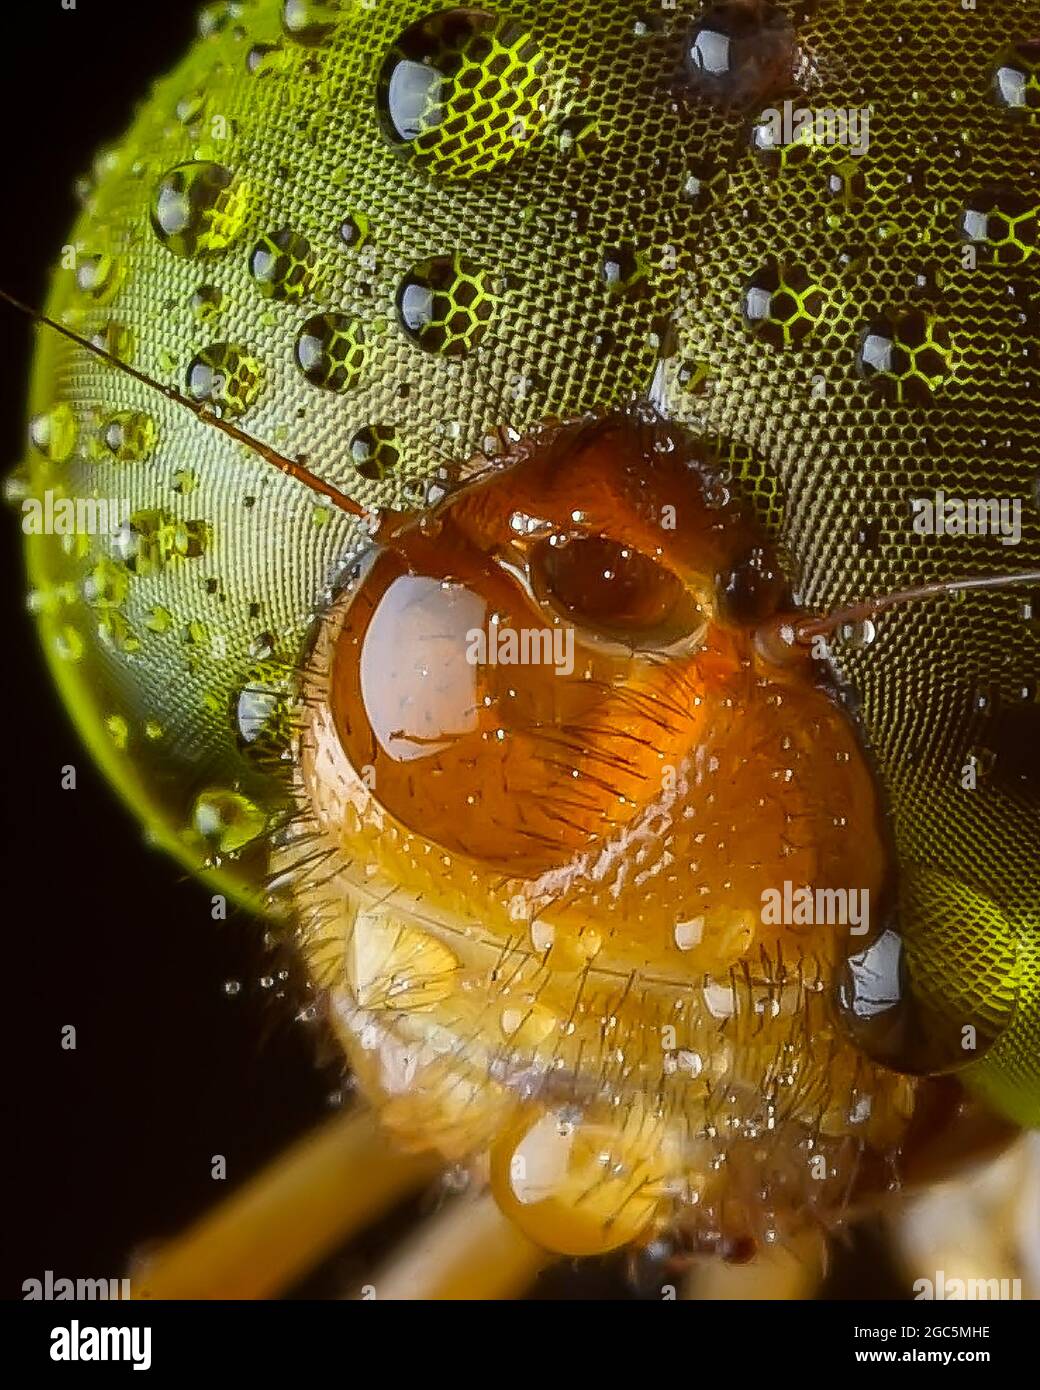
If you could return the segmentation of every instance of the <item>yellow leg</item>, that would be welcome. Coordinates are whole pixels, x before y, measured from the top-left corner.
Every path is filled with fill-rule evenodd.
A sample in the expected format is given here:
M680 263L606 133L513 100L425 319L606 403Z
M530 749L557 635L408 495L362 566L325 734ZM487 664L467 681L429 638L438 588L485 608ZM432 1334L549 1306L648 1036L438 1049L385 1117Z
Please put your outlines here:
M531 1242L503 1217L490 1194L473 1200L457 1200L408 1239L364 1285L360 1296L390 1301L445 1300L505 1300L524 1292L540 1268L555 1258Z
M143 1260L130 1276L134 1297L161 1299L262 1299L276 1295L364 1225L436 1174L438 1162L427 1154L419 1157L397 1153L379 1131L372 1113L362 1110L337 1118L296 1144L189 1230Z

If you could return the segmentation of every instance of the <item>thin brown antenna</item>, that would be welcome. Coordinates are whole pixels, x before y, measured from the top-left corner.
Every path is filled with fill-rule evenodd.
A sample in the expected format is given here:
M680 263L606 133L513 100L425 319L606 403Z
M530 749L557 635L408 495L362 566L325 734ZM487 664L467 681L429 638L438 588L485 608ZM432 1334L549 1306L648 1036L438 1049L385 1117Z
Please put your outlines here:
M804 657L806 648L819 636L828 636L843 627L871 620L894 606L976 591L1003 590L1020 587L1040 586L1040 568L996 576L972 577L926 583L848 604L817 617L806 617L790 613L782 614L762 626L754 636L758 650L769 661L780 664Z
M358 502L316 475L304 465L279 453L271 447L218 416L203 402L196 401L122 361L106 350L0 288L0 298L34 321L45 325L120 371L161 394L169 401L188 410L200 421L219 430L230 438L246 447L284 474L296 480L313 492L325 498L342 511L359 518L369 514Z
M1005 589L1040 584L1040 570L1027 570L1006 575L964 578L946 581L934 581L854 603L834 610L820 617L797 622L794 626L795 640L802 644L810 643L814 637L831 633L841 627L872 619L888 609L900 604L953 596L964 592Z

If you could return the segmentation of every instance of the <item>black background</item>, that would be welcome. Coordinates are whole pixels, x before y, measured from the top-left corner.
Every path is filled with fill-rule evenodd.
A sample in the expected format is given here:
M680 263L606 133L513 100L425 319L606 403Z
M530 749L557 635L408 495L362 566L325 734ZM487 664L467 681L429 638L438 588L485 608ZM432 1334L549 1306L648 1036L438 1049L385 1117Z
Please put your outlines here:
M209 894L142 842L141 832L90 762L51 686L26 604L18 516L11 509L3 518L4 852L3 1016L11 1026L5 1049L5 1241L0 1297L20 1298L22 1281L35 1276L118 1277L133 1251L182 1227L324 1115L341 1080L336 1067L315 1062L315 1037L258 984L268 967L259 925L242 914L220 924L210 919ZM76 11L63 11L59 0L33 0L5 16L6 63L25 83L20 99L6 93L5 207L0 222L2 284L36 305L44 301L47 271L77 212L72 187L100 146L117 138L152 79L172 65L196 31L194 0L79 0ZM0 467L14 465L24 455L25 401L32 328L0 305L4 368L0 376ZM899 1290L869 1230L839 1245L829 1293L891 1296ZM625 1296L620 1260L552 1272L539 1286L543 1295ZM296 1293L336 1293L373 1245L335 1259ZM227 1155L228 1182L214 1183L209 1162L215 1152ZM61 791L60 768L70 762L78 768L77 790ZM78 1032L76 1051L60 1048L61 1027L72 1023ZM415 1213L407 1212L372 1238L380 1244ZM228 978L244 982L236 999L223 994Z

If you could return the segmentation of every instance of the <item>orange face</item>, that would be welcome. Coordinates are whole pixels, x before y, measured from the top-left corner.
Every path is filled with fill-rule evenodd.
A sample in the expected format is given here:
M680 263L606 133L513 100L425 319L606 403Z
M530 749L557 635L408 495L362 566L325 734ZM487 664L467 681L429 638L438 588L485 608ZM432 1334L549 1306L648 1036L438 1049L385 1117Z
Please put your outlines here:
M864 1155L897 1145L912 1109L912 1085L873 1066L835 1029L829 1001L837 966L878 932L866 904L879 908L887 873L875 787L851 725L807 665L771 669L754 637L788 597L778 561L702 456L661 424L624 416L550 429L449 495L430 513L388 526L323 621L302 706L299 848L287 850L306 951L362 1083L405 1142L487 1162L500 1204L540 1242L575 1254L614 1247L665 1221L737 1241L841 1204ZM825 920L790 907L794 901L860 905Z

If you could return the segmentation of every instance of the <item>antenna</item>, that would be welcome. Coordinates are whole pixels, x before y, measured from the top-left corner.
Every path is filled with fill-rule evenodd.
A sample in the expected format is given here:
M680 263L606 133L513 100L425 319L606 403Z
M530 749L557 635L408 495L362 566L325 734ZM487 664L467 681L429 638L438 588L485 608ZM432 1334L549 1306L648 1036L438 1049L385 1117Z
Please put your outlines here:
M304 465L279 453L271 447L218 416L203 402L196 401L122 361L106 350L0 288L0 298L34 321L45 325L120 371L161 394L169 401L189 411L203 423L219 430L233 440L245 446L279 471L301 483L313 492L324 497L345 513L364 518L368 513L359 503L316 475Z
M831 634L843 626L872 619L892 607L902 604L953 596L966 592L1009 589L1019 587L1040 586L1040 568L996 576L974 577L930 582L845 605L816 618L788 614L782 615L763 625L756 634L755 640L759 650L767 660L783 664L804 653L804 648L811 644L814 638Z

